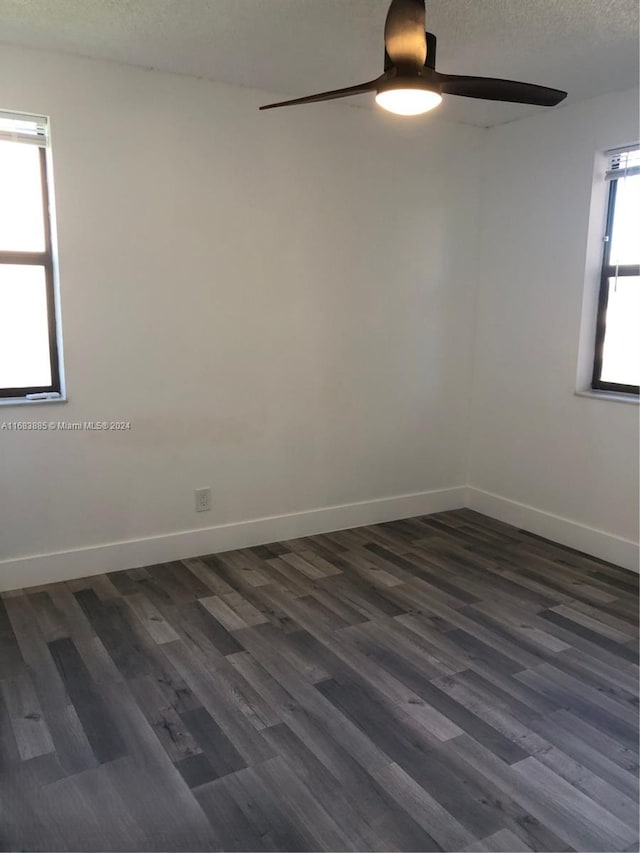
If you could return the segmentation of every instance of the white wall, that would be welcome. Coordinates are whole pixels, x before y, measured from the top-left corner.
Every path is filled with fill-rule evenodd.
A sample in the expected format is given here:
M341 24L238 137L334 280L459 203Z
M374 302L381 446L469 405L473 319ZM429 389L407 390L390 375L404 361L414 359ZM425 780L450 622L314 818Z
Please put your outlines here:
M483 195L480 274L478 280L475 368L472 375L473 415L470 443L471 506L611 559L637 565L638 509L638 405L575 396L579 340L584 296L583 356L589 361L593 331L593 302L597 291L604 204L602 191L595 200L589 219L596 153L638 139L638 90L603 97L488 130Z
M178 76L6 46L0 46L0 109L50 114L53 140L68 404L0 408L1 420L128 420L133 428L127 433L0 431L0 589L452 507L464 504L629 566L637 559L638 408L574 395L581 315L589 333L589 295L582 310L589 227L598 232L599 205L589 214L595 153L637 137L637 93L610 95L486 131L440 121L436 115L413 122L337 103L259 114L265 94ZM194 513L193 489L212 487L213 512ZM594 288L598 251L592 247L587 277Z
M0 589L186 555L281 536L461 505L466 477L467 382L472 321L470 295L476 252L478 157L485 131L437 120L402 122L380 113L336 104L260 113L261 93L189 78L2 45L0 49L0 108L51 115L68 404L0 409L0 420L130 420L130 432L0 433ZM362 502L373 503L246 528L241 522ZM212 487L213 512L195 515L193 489ZM193 534L180 532L239 523L238 527ZM138 544L109 549L94 547L132 540ZM23 559L60 552L57 558Z

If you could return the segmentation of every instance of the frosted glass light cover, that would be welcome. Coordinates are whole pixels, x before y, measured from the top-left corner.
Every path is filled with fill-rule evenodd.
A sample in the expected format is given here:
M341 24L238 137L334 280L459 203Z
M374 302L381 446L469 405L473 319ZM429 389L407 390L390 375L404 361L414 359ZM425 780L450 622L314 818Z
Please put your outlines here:
M376 102L386 110L401 115L415 115L422 114L441 104L442 97L436 92L430 90L417 88L394 88L381 91L376 96Z

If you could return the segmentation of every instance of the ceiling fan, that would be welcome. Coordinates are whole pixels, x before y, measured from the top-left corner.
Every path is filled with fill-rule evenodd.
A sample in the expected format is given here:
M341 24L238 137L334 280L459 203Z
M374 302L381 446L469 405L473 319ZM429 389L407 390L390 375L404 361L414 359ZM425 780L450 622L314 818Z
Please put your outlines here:
M338 99L375 91L377 103L383 108L400 115L415 115L424 113L441 103L443 94L490 100L547 106L554 106L566 98L567 92L537 85L501 79L443 74L435 69L436 49L436 36L425 31L425 0L392 0L387 14L384 33L385 49L384 73L373 80L358 85L262 106L259 110Z

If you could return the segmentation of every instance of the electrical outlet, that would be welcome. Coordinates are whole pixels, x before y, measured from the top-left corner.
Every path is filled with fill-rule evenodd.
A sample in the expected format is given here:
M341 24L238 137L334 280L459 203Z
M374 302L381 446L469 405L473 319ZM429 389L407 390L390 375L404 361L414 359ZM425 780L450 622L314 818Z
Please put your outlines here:
M197 512L207 511L211 510L211 490L208 486L204 488L195 489L195 508Z

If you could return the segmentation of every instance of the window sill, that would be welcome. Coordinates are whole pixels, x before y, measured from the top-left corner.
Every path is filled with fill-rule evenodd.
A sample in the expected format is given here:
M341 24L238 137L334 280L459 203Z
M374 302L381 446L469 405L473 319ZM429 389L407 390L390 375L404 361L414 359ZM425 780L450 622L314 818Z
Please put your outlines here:
M0 398L0 407L17 406L33 406L66 403L68 398L61 396L53 398L29 400L23 397L13 398L9 397L5 398Z
M586 390L577 390L574 392L576 396L587 397L587 398L611 401L636 405L640 405L640 398L638 395L607 391L600 391L592 389Z

